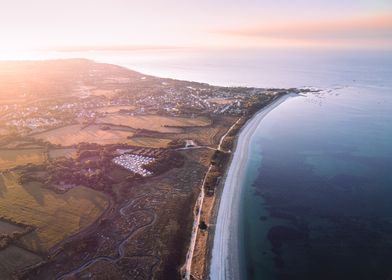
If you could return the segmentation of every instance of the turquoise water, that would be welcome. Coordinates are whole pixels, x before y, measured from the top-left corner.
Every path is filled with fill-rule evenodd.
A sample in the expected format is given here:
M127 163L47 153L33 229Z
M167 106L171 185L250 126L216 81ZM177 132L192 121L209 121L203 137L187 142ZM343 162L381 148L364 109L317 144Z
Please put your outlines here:
M251 141L249 160L247 164L241 212L243 222L240 226L243 249L240 255L244 278L269 280L274 279L335 279L392 279L392 63L392 52L378 51L286 50L197 50L176 49L163 51L66 53L61 57L86 57L99 61L117 64L149 74L178 79L190 80L220 85L231 85L269 87L295 87L310 86L323 89L321 93L295 97L288 100L274 110L263 119Z
M108 56L95 59L120 64L149 74L215 84L268 87L296 87L309 86L321 88L323 92L291 98L275 109L263 119L252 139L243 192L240 229L243 247L240 256L244 278L269 280L282 279L335 279L391 279L392 275L392 59L392 52L289 50L260 50L200 51L175 50L158 53L134 53L130 56Z
M252 139L248 170L252 181L246 184L243 202L243 239L247 279L390 279L392 272L392 105L392 90L387 87L354 87L350 86L314 94L296 97L288 100L263 119Z

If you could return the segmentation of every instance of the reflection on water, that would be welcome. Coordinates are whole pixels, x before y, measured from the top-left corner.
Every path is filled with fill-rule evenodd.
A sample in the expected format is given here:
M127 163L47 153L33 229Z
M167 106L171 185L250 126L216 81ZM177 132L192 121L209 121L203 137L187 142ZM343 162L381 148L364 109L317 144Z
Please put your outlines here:
M123 51L48 52L31 54L25 58L35 57L39 59L58 58L87 58L102 62L116 64L151 75L202 82L225 86L229 85L242 86L275 87L295 87L310 86L328 88L348 86L376 85L382 87L392 84L388 77L392 77L392 53L385 51L374 52L368 51L337 50L285 49L240 49L224 50L174 48L172 49L162 49Z

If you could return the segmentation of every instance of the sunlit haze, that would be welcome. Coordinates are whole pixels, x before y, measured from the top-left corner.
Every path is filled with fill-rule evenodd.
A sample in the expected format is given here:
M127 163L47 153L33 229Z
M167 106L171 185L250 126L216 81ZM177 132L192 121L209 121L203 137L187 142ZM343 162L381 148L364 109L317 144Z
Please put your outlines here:
M0 12L0 23L2 27L0 31L2 58L7 54L11 56L29 50L77 50L115 48L205 47L212 48L265 47L322 47L345 48L392 48L392 2L387 0L307 1L268 0L264 1L249 0L243 1L182 1L178 0L164 1L87 0L83 1L69 0L65 1L61 0L57 1L46 0L28 1L17 0L15 1L2 1Z
M73 279L150 280L154 279L267 280L287 279L346 280L392 279L392 0L40 0L0 0L0 279L64 280Z

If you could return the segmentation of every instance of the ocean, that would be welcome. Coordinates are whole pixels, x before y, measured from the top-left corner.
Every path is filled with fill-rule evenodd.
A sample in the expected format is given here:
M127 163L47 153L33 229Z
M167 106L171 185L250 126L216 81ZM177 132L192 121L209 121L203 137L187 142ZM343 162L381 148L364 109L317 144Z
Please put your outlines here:
M392 52L385 51L313 50L195 50L173 49L112 53L85 53L78 56L121 65L147 74L228 86L286 87L312 87L321 89L319 93L311 93L289 98L269 113L259 124L251 138L245 170L246 175L240 191L241 195L239 227L241 248L240 252L242 279L277 279L345 279L392 279L392 63Z
M244 273L248 279L389 279L392 275L392 172L392 89L369 86L355 87L350 86L319 93L290 98L266 116L261 122L251 140L248 167L248 181L245 185L242 208L243 247L245 259Z
M231 50L187 49L176 48L160 50L107 51L70 52L34 53L30 55L41 59L60 58L87 58L102 62L117 64L144 73L164 77L193 81L204 82L216 85L228 86L281 87L304 87L309 86L330 88L338 86L347 86L351 85L358 86L366 85L377 86L390 86L392 70L392 50L388 51L320 50L296 49L235 49Z

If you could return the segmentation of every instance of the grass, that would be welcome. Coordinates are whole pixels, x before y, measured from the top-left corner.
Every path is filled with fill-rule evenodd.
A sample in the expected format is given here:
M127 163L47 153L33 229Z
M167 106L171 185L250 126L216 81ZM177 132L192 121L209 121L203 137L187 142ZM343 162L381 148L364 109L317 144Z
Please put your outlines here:
M13 168L17 166L29 164L30 163L35 164L39 164L45 161L46 157L44 149L16 149L14 150L0 150L0 170L8 169Z
M156 148L165 148L171 140L167 139L147 137L137 137L128 139L127 136L131 136L134 134L123 127L120 129L113 129L106 130L102 130L100 125L92 125L83 129L82 125L70 125L68 126L45 132L33 135L35 138L44 140L56 144L67 146L75 145L82 142L95 143L103 145L108 144L125 143L129 145ZM73 156L72 149L55 149L49 151L49 157L54 158L62 156Z
M131 138L127 143L134 146L146 147L155 148L166 148L171 140L169 139L158 138L142 137L134 137L136 138Z
M99 122L104 123L111 123L111 124L128 126L137 129L145 129L159 132L164 133L178 133L182 131L182 127L206 126L210 124L210 119L203 117L193 118L173 117L153 115L134 116L116 115L109 115L104 117L99 120Z
M108 106L96 109L95 110L96 112L105 113L117 113L121 110L134 110L135 108L134 106L128 105L118 105L114 106Z
M10 141L2 146L1 145L1 149L14 149L14 150L22 148L25 149L29 148L30 149L36 149L43 148L42 145L37 144L30 141L20 140L12 140L14 141Z
M125 180L131 173L129 171L122 168L114 168L110 171L109 175L113 180L117 182L121 182Z
M107 130L102 130L100 125L91 125L85 128L83 125L75 124L77 125L71 125L52 130L34 135L34 138L44 140L54 144L65 146L69 146L77 144L82 142L95 143L103 145L106 144L127 143L127 137L133 135L132 132L121 130L115 130L111 129Z
M55 159L63 157L68 158L76 158L76 149L72 148L61 148L59 149L50 149L49 152L49 158L51 159Z
M15 279L12 274L19 272L24 268L38 263L42 261L42 258L37 255L33 253L13 245L11 245L6 248L0 251L0 279L6 280L11 279Z
M225 105L233 103L234 100L233 99L219 98L209 98L208 101L214 103L221 105Z
M32 226L36 228L34 231L22 237L19 241L30 250L37 252L45 252L60 241L74 234L95 221L109 204L107 197L102 193L83 187L77 187L70 190L64 194L58 194L48 189L44 188L38 183L31 183L23 185L18 183L19 175L14 172L0 173L0 213L4 218Z
M24 230L24 228L20 226L16 225L13 224L6 221L4 221L0 220L0 234L6 234L10 235L15 232L23 232Z
M9 133L8 129L0 127L0 136L3 135L7 135Z
M104 96L108 98L112 98L116 96L117 94L118 93L114 90L97 89L92 89L94 90L90 90L91 95L100 96Z

